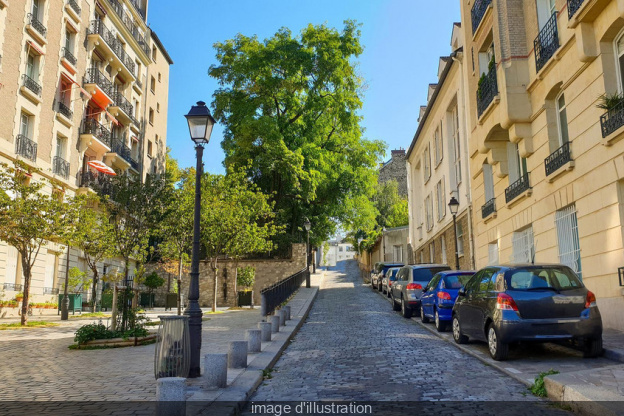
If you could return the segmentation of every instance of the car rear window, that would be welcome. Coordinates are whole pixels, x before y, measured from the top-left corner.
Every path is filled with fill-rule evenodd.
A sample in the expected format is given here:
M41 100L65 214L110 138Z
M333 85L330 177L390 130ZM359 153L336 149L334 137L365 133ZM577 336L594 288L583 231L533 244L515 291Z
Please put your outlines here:
M459 289L463 287L470 279L474 274L463 274L461 275L445 275L443 279L442 286L443 289Z
M424 282L425 284L429 282L435 274L441 271L450 270L447 268L416 268L412 270L413 282Z
M583 284L571 269L565 267L563 268L524 268L514 269L507 272L507 282L508 288L516 290L535 290L544 289L569 290L582 288Z

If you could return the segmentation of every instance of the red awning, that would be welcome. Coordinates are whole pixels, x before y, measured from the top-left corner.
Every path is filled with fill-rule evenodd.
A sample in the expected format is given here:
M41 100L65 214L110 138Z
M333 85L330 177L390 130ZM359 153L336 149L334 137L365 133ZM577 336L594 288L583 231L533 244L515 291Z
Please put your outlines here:
M29 48L32 48L37 54L41 55L45 55L45 54L42 49L41 49L31 41L29 40L27 41Z
M90 160L87 164L98 171L112 176L116 176L116 174L114 170L107 165L101 161L95 160L91 161Z

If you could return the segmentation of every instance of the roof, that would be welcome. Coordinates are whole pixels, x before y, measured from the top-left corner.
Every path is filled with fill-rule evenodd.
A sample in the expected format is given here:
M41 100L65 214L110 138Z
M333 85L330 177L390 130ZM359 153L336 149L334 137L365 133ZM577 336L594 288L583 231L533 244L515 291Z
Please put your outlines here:
M156 33L156 32L150 29L150 33L152 38L157 45L161 51L165 58L169 63L171 65L174 63L172 59L163 45Z

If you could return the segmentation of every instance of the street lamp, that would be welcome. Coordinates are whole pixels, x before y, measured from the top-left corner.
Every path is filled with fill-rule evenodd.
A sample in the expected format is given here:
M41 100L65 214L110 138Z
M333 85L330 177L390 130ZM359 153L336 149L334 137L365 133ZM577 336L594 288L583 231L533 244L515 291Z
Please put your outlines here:
M459 269L458 245L457 237L456 224L456 216L458 211L459 205L458 200L454 197L452 197L448 204L451 213L453 217L453 224L455 243L455 266L458 271Z
M310 261L309 242L309 232L311 228L311 224L308 218L305 218L304 225L304 227L307 233L307 237L306 252L307 253L306 260L307 271L306 280L306 288L310 288L310 278L309 265Z
M195 144L196 155L197 159L195 193L192 258L188 296L188 304L184 314L189 316L190 354L190 361L189 378L200 377L200 363L202 318L203 314L199 305L199 284L200 224L201 188L202 160L204 145L208 144L215 121L205 103L200 100L185 116L187 120L191 138Z

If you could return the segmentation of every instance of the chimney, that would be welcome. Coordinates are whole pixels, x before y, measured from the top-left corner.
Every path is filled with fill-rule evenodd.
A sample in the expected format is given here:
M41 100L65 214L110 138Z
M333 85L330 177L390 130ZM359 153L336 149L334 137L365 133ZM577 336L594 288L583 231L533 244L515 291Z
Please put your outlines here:
M398 156L405 155L405 149L401 148L393 150L391 152L392 157Z

